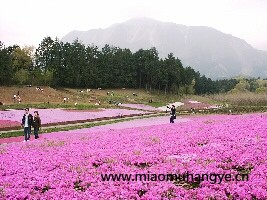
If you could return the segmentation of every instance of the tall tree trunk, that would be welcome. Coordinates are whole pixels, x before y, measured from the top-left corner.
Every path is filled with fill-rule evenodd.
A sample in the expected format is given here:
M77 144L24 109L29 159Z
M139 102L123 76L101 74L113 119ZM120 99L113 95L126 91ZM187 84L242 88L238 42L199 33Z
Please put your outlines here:
M150 93L152 89L152 77L150 75Z
M141 88L141 71L139 74L139 88Z

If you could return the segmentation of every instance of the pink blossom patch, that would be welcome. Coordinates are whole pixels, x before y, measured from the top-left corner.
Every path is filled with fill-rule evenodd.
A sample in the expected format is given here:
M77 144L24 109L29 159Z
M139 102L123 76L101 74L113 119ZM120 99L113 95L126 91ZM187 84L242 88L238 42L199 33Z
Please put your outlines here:
M4 120L0 120L0 128L12 127L16 127L21 125L20 124L18 121Z
M164 124L118 129L109 129L105 128L92 131L88 129L62 132L43 135L44 137L37 141L14 143L0 146L0 199L267 199L267 164L267 114L250 114L248 115L216 115L195 117L182 123ZM146 180L138 181L127 180L113 181L103 181L100 174L158 174L182 174L187 172L194 174L229 174L233 176L240 174L247 174L249 179L245 181L222 181L213 183L209 181L200 181L197 185L191 182L173 181L150 181Z

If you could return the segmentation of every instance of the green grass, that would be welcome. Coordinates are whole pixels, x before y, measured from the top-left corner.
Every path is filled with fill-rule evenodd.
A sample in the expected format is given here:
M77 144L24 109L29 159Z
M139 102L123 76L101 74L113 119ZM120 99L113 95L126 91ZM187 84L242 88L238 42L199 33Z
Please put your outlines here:
M68 104L70 103L63 104L51 103L49 104L45 103L41 103L39 104L16 104L6 105L0 106L0 110L14 109L21 110L25 109L26 108L46 109L52 108L56 108L71 109L84 110L97 109L101 107L107 108L111 108L115 106L105 104L100 106L89 104L77 104L76 106L73 104Z
M230 109L233 111L231 112L238 113L246 113L261 112L267 112L267 106L260 106L254 105L256 106L232 106L226 110L230 111L228 110Z
M114 90L114 96L110 96L104 95L99 97L100 100L104 102L108 102L109 100L124 103L140 103L149 105L156 106L156 107L165 105L172 102L179 101L181 98L181 96L172 94L169 94L165 95L165 93L161 91L154 90L150 91L129 89L130 90L125 89L127 90ZM151 100L151 98L154 103L154 104L149 103L149 100ZM133 92L137 94L137 96L133 96ZM110 92L113 90L106 90L105 91Z

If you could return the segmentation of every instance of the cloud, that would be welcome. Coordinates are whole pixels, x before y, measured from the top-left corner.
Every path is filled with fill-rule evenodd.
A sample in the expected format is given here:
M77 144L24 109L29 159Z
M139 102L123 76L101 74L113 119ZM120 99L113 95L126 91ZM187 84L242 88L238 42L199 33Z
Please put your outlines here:
M160 1L148 0L115 0L111 1L107 0L74 0L76 1L68 0L8 0L0 0L2 8L0 14L0 37L5 43L12 44L16 43L21 44L26 43L38 45L45 36L58 37L60 38L72 30L87 30L95 28L105 28L115 23L138 17L148 17L163 21L173 22L178 24L204 26L212 27L226 33L231 34L245 40L253 45L266 44L267 26L267 1L261 0L220 0L216 1L212 0L204 0L200 1L190 0L164 0ZM267 45L263 48L267 50Z

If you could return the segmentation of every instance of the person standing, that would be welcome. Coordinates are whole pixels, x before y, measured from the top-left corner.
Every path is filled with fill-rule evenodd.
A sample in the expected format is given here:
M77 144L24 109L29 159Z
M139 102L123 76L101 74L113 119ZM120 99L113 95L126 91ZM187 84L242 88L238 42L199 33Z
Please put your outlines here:
M39 138L38 133L41 127L41 121L38 111L34 111L34 115L33 122L34 133L35 139L38 139Z
M18 103L21 103L21 97L19 96L17 96L17 99Z
M25 114L23 116L22 120L22 124L21 124L24 129L24 133L25 139L24 141L26 141L30 140L31 128L31 127L33 123L33 117L30 113L29 115L29 108L26 108L25 110Z
M171 108L171 112L170 115L171 113L170 119L170 123L174 123L174 119L176 119L176 109L174 105L173 104Z
M14 103L16 103L17 95L15 94L14 93L13 98Z

